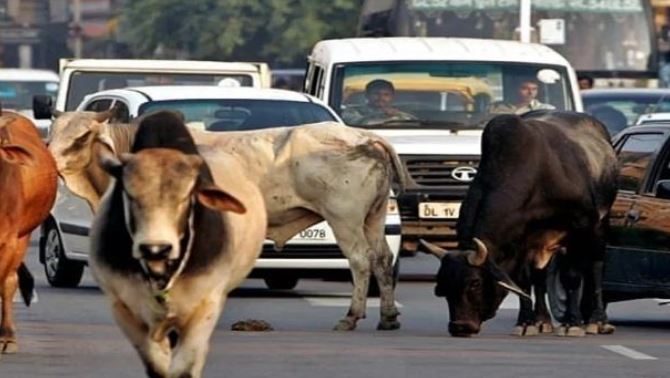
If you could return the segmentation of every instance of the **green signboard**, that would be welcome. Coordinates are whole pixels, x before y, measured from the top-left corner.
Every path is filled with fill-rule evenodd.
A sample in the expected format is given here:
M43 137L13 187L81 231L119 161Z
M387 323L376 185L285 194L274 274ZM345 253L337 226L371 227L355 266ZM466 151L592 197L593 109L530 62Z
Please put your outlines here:
M643 11L641 0L531 0L533 10L555 11L584 12L605 13L635 13ZM520 0L408 0L408 5L410 9L420 11L448 11L485 10L518 10L520 5Z

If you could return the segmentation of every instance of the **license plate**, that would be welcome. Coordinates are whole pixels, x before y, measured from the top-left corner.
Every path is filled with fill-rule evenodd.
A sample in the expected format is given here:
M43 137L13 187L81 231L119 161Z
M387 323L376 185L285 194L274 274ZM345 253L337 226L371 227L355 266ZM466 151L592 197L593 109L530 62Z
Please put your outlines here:
M295 240L312 241L319 241L328 239L329 233L327 229L319 227L311 227L299 232L293 239Z
M419 207L418 209L420 218L445 219L457 219L459 215L461 204L460 202L449 202L445 203L433 202L427 202L425 203L419 203Z

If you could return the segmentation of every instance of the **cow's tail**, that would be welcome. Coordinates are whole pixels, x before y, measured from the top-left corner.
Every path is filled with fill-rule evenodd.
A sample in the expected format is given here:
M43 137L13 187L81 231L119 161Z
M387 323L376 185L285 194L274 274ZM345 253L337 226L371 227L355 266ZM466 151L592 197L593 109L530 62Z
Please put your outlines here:
M17 270L18 277L19 289L22 297L26 306L30 306L31 301L32 301L35 283L34 279L32 275L23 261Z
M389 157L393 168L394 174L397 184L395 196L404 192L407 186L407 175L399 156L396 152L392 145L385 139L381 137L377 137L374 143L383 148L383 149Z

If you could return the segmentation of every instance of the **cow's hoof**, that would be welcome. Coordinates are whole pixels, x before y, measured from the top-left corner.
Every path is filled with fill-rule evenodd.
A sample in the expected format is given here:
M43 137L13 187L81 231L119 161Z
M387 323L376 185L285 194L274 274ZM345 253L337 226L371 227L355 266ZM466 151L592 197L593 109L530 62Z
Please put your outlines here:
M567 337L583 337L586 335L586 331L581 327L577 326L568 326L570 327L563 326L559 326L556 333L558 336Z
M388 320L384 321L381 321L378 323L377 330L396 330L400 328L400 322L396 320Z
M333 330L338 331L350 331L355 329L356 327L356 322L352 320L348 319L343 319L338 322L338 323L333 329Z
M545 334L552 333L554 332L554 328L552 323L550 322L539 322L535 325L538 327L539 332Z
M585 326L585 333L590 335L594 335L598 334L598 324L594 323L590 323Z
M0 344L2 354L14 354L18 352L18 344L14 341L9 340L11 341L5 341L1 346Z
M520 325L515 327L512 333L512 335L519 336L535 336L539 334L539 332L538 328L534 325L526 325L524 326Z

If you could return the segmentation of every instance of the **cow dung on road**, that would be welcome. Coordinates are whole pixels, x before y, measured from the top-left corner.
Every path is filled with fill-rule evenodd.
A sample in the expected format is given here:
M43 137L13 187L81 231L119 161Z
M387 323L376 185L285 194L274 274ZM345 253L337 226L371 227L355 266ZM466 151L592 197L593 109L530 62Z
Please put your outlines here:
M274 330L272 326L267 322L262 320L249 319L236 322L231 326L231 330L236 331L259 332L265 332Z

